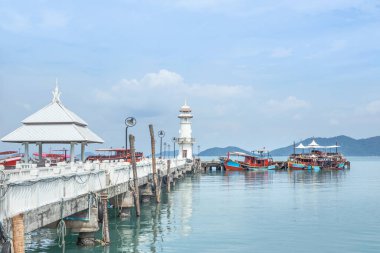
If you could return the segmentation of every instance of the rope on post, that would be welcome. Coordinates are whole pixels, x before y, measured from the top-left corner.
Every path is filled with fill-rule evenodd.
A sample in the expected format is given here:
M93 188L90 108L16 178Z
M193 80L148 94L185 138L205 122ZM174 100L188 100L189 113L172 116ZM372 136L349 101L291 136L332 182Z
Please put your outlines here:
M58 244L59 248L62 248L62 252L65 252L65 243L66 229L66 225L63 218L63 205L64 201L62 197L61 203L60 218L61 218L57 226L57 228Z

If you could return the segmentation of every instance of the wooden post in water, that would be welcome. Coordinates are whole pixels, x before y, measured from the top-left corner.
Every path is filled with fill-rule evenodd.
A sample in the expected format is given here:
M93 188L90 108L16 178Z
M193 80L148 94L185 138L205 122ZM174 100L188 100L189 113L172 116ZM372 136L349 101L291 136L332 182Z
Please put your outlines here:
M171 161L169 160L167 160L167 192L170 192L170 183L171 173L170 169Z
M101 195L102 204L103 210L103 225L102 229L103 235L103 241L105 244L109 244L110 242L109 230L108 213L108 199L107 192L103 192Z
M160 203L160 188L158 185L157 173L156 168L155 149L155 140L154 136L153 125L151 124L150 123L149 127L151 139L152 160L153 179L155 189L156 201L158 203Z
M139 189L138 180L136 164L135 147L135 138L133 135L129 135L130 148L131 156L132 167L133 171L134 185L134 195L136 211L136 216L139 217L140 215L140 208Z
M23 253L25 252L24 233L24 229L23 214L18 214L20 215L17 215L12 218L13 234L13 239L14 253Z

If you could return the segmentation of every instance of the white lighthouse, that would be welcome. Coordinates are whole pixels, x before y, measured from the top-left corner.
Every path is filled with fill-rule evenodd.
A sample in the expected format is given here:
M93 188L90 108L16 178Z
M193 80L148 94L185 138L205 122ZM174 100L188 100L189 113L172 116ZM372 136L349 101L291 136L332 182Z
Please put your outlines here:
M194 118L192 117L190 105L189 107L185 101L185 104L181 107L179 116L177 117L180 119L180 123L179 138L177 138L177 142L179 146L179 151L178 158L180 159L185 158L192 159L193 157L193 144L195 140L192 136L191 122L191 118Z

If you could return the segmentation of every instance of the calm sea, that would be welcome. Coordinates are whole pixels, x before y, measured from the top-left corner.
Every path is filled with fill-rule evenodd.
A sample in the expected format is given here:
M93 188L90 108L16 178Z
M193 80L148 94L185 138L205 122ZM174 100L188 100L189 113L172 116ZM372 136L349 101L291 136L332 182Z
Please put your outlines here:
M66 252L237 252L380 252L380 158L359 158L351 157L351 170L341 171L309 172L305 171L289 172L285 171L267 172L213 172L190 176L178 182L171 193L163 193L161 204L157 205L153 203L142 205L142 215L139 219L133 218L121 220L115 216L115 210L110 210L111 245L105 248L100 246L93 248L80 248L75 245L77 237L72 234L67 236ZM28 252L61 252L57 245L55 230L43 229L28 235Z

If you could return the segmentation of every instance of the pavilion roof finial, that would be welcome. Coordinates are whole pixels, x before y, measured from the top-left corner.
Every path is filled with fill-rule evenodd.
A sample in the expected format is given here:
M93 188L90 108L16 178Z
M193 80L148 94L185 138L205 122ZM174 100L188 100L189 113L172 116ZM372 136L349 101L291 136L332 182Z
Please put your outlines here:
M55 103L59 103L61 102L60 99L61 92L59 91L58 84L58 79L56 79L56 86L53 92L52 91L53 97L52 102Z

